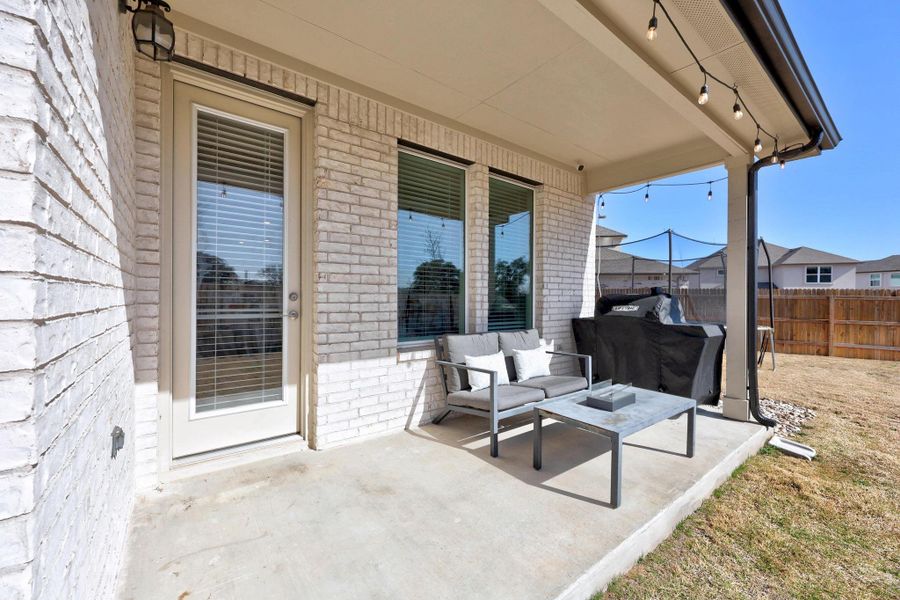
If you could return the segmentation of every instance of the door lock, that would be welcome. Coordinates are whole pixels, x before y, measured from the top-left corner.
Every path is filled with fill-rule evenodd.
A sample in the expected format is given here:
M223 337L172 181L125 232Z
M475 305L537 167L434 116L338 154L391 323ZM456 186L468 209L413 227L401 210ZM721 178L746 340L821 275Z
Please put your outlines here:
M292 310L287 313L283 315L293 320L295 320L299 317L299 313L295 310Z
M289 295L289 300L292 301L297 301L299 298L299 296L297 292L291 292Z

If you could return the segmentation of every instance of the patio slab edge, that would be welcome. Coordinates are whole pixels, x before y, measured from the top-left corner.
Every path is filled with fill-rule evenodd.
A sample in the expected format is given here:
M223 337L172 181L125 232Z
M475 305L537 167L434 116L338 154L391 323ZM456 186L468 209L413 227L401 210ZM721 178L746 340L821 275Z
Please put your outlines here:
M705 499L712 495L713 491L729 479L733 471L761 449L772 435L773 431L760 426L759 430L734 450L674 501L664 508L653 518L633 533L575 580L571 585L556 596L556 600L585 600L604 590L614 578L627 572L643 556L649 553L668 537L682 520L697 510Z

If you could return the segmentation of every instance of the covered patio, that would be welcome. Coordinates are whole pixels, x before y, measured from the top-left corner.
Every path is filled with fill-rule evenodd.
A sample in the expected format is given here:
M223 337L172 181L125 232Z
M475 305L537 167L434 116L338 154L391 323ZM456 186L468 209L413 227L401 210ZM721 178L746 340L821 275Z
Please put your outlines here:
M0 588L15 598L312 598L586 598L659 542L767 438L755 405L755 325L756 171L833 148L840 139L776 0L402 0L359 2L296 0L171 0L75 1L13 3L3 9L0 64L11 81L0 190L14 199L0 216L2 289L11 291L0 324L9 342L0 353L0 382L12 401L2 423L14 448L0 468L4 481ZM621 508L609 508L610 452L604 440L558 422L545 428L543 471L531 468L531 422L504 420L502 455L489 458L486 420L465 416L430 424L447 409L434 347L435 336L530 329L563 352L576 350L572 321L594 314L598 193L716 165L727 168L727 369L720 409L699 407L695 457L685 458L685 418L662 421L625 440ZM553 356L551 375L582 375L571 356Z
M501 435L504 452L498 459L490 458L485 420L467 416L448 418L445 422L321 453L269 448L282 456L169 482L137 502L121 596L126 599L163 598L241 599L246 598L497 598L538 599L588 598L660 542L748 457L760 448L769 435L761 425L725 419L714 408L698 410L696 456L684 457L686 417L662 422L625 440L623 506L608 510L609 446L604 439L557 422L544 425L544 469L533 470L531 421L512 422Z

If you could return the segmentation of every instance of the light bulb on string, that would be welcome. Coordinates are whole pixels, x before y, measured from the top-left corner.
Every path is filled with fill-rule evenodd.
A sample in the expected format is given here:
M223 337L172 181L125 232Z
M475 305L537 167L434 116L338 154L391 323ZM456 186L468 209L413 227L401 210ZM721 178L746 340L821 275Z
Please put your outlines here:
M785 160L781 159L779 163L780 165L780 167L783 171L785 168L785 164L786 166Z
M648 41L653 41L657 39L657 32L658 20L654 15L650 20L648 25L648 29L646 35Z
M757 124L757 134L756 138L754 142L753 151L758 154L763 148L760 137L760 128Z
M710 201L713 199L713 194L711 184L712 183L710 180L709 184L709 188L707 196L707 200Z
M735 120L739 120L743 118L744 114L741 107L739 102L736 101L733 107L733 116Z
M645 192L644 201L646 203L648 203L650 199L649 191L650 185L651 184L647 184L647 191Z
M698 98L698 104L703 105L707 104L709 100L709 86L705 83L700 87L700 92Z
M648 27L646 34L647 40L652 42L657 39L658 21L656 15L656 3L654 0L653 7L653 13L651 19L649 20Z

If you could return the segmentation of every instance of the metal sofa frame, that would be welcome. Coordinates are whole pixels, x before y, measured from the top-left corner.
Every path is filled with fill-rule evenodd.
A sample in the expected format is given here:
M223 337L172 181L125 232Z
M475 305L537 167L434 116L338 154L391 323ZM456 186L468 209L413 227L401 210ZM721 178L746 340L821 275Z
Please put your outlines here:
M530 413L535 407L564 397L568 394L528 403L504 410L498 409L496 400L498 396L498 372L487 369L472 367L459 363L455 363L445 359L445 349L442 336L437 336L435 340L436 364L440 367L442 388L446 405L446 410L431 422L438 424L452 411L488 418L490 422L490 453L492 457L499 457L499 422L504 419L525 413ZM447 384L447 367L463 371L472 371L489 374L490 378L490 391L489 410L487 410L452 404L448 400L449 392ZM549 352L550 354L577 358L585 363L585 376L586 384L585 389L590 389L592 374L592 357L589 355L559 351ZM462 334L464 335L479 335L477 334Z

